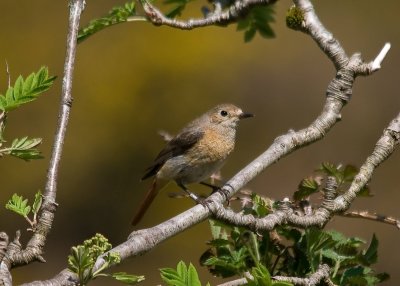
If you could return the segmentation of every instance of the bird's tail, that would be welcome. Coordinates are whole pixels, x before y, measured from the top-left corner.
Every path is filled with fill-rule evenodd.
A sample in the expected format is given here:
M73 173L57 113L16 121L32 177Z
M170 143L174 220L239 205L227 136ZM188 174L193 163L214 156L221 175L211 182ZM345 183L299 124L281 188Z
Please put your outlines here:
M153 201L156 196L161 189L165 186L167 182L162 181L158 180L155 178L152 184L145 197L142 201L137 211L132 220L131 224L134 226L138 224Z

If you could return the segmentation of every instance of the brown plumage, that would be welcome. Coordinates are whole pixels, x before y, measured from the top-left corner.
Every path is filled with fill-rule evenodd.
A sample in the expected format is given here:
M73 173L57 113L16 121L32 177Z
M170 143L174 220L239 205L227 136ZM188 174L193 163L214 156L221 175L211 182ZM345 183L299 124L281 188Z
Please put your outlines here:
M131 224L136 225L141 219L160 189L162 189L168 181L173 180L186 192L196 197L186 189L186 184L197 183L204 181L221 168L226 158L234 149L237 122L243 118L251 117L252 115L248 113L244 113L241 109L231 104L222 104L215 107L193 121L184 128L171 140L167 144L158 155L151 166L147 170L142 179L143 180L153 176L155 177L151 187L141 204Z

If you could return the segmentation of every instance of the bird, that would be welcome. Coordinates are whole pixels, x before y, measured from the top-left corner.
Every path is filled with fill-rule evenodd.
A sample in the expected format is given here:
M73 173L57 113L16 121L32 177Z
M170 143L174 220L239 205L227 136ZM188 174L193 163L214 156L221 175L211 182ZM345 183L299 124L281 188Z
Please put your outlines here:
M186 125L177 135L167 142L165 146L159 153L151 165L147 168L145 173L141 180L145 180L154 176L151 186L139 207L132 221L133 226L137 225L158 193L168 182L173 181L192 198L199 203L198 197L187 189L187 185L195 183L200 183L215 189L219 188L205 182L211 175L220 170L229 154L233 151L236 139L236 131L238 123L241 119L253 117L253 114L241 111L242 109L232 104L227 103L216 106Z

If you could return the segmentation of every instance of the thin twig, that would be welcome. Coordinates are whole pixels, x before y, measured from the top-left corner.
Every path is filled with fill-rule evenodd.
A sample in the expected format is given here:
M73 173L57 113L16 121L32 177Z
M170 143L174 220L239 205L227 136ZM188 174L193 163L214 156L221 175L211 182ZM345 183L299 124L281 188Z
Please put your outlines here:
M158 9L154 6L147 0L141 0L141 3L148 19L155 25L166 25L171 27L180 29L185 30L190 30L196 28L219 24L227 24L233 22L238 18L245 15L249 11L251 7L255 6L270 5L276 2L276 0L244 0L236 1L230 6L222 11L220 11L217 9L213 12L207 14L206 17L199 19L191 19L186 21L182 20L175 19L171 19L167 17Z
M372 213L367 211L350 211L338 215L345 217L354 218L358 218L370 220L384 223L395 226L399 229L400 229L400 220L390 216L382 215L376 213Z
M84 8L85 0L71 0L70 5L69 28L67 39L67 46L64 69L64 73L61 96L61 103L57 128L53 149L47 176L47 181L43 197L43 202L36 230L28 243L26 248L20 251L17 251L9 258L13 266L15 266L27 264L35 260L44 261L42 256L43 250L47 236L51 229L56 209L57 178L67 126L68 125L70 108L71 108L72 98L71 93L77 38L80 16Z
M331 281L329 276L330 272L330 268L327 264L323 264L318 267L317 271L306 278L293 277L277 276L271 277L277 281L283 281L292 283L295 285L300 285L311 286L320 285L319 283L323 281L324 282L330 285L335 285ZM246 278L240 278L235 280L229 281L217 286L232 286L247 285L248 283ZM248 278L251 280L254 278L249 274Z
M324 281L326 283L332 283L329 285L334 285L331 281L329 277L330 273L330 268L327 264L323 264L318 266L318 268L316 272L311 275L307 278L292 277L278 276L274 276L273 279L279 281L283 281L293 283L294 285L298 285L311 286L320 285L320 282Z
M11 86L11 77L9 69L9 66L7 60L5 60L6 70L7 77L8 83L8 88L12 87Z

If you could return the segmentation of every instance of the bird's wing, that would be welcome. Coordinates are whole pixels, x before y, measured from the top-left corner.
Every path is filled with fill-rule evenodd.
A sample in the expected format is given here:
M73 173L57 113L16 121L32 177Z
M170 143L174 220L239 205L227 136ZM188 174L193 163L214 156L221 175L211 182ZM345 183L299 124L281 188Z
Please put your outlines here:
M158 155L151 166L147 169L145 174L142 178L142 180L148 178L157 174L157 173L167 160L173 157L178 156L183 154L201 139L204 135L204 131L198 131L188 130L182 132L175 137L170 141L168 143L164 148Z

